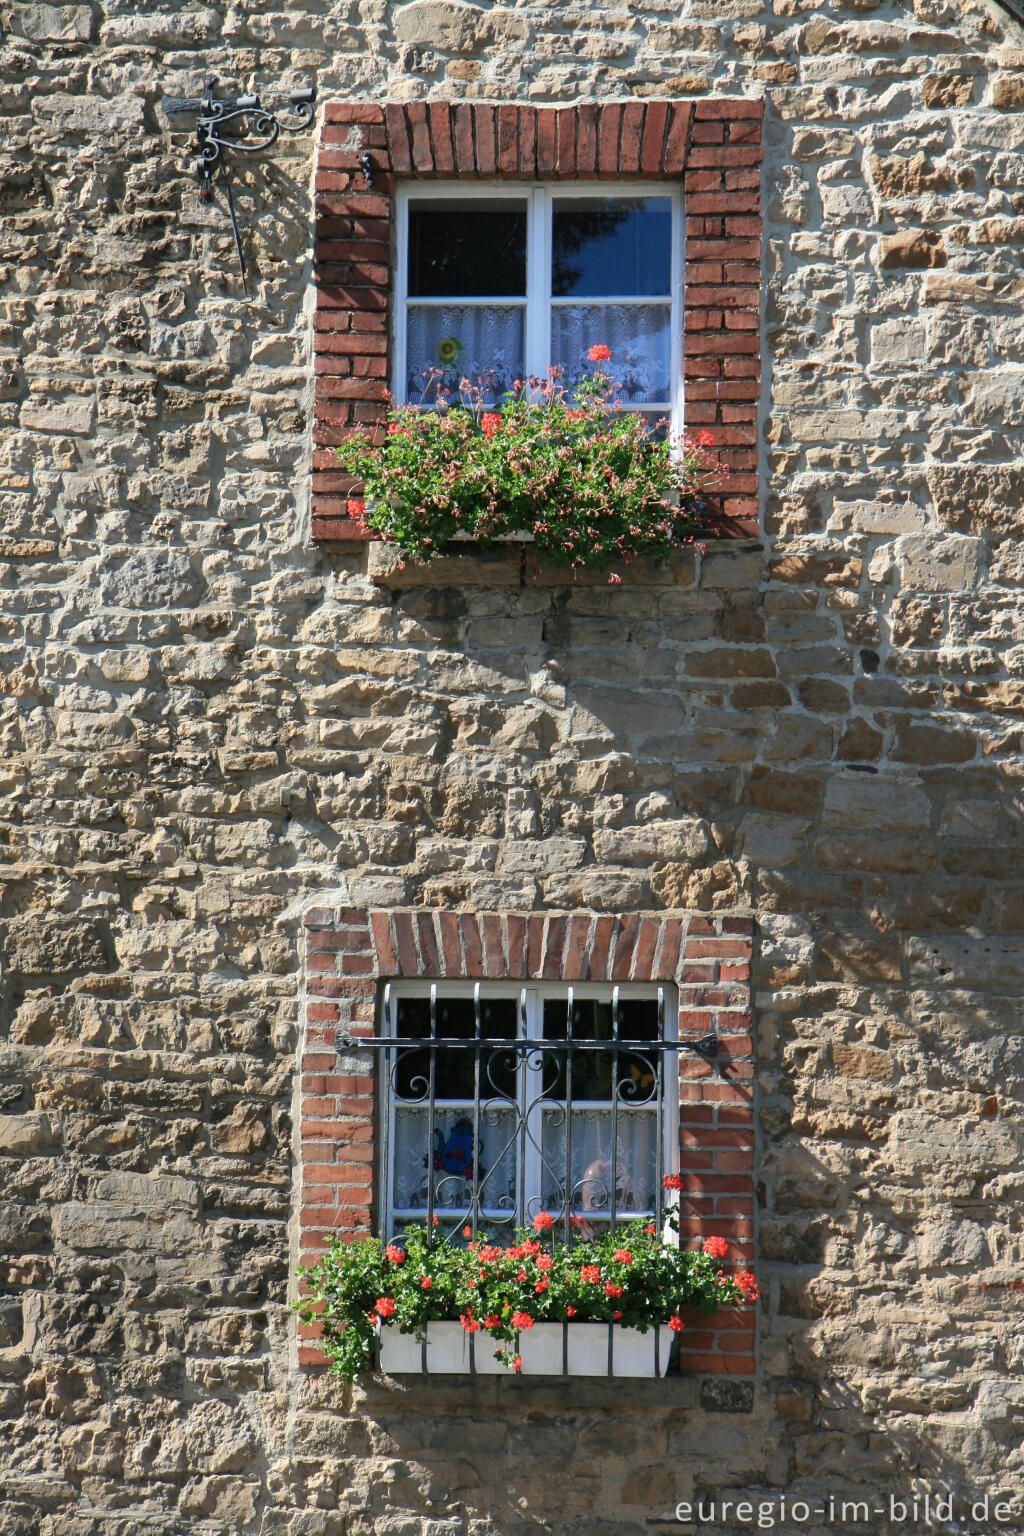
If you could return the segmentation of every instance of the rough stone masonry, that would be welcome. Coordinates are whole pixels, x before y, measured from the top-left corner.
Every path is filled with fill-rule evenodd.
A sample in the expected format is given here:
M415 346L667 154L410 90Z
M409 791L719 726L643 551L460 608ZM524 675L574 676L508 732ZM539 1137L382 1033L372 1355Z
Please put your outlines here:
M642 0L588 4L295 0L289 5L3 2L0 41L0 584L0 918L0 1531L5 1536L495 1536L540 1529L608 1536L675 1529L674 1504L699 1497L848 1499L950 1489L961 1518L975 1497L1023 1499L1022 1281L1024 501L1024 32L991 0ZM379 548L317 549L309 528L314 133L283 141L244 171L237 200L256 298L241 301L224 207L196 201L187 131L170 131L160 99L195 94L207 76L269 96L316 78L321 99L550 104L745 95L765 99L764 282L760 424L763 535L604 587L466 557L426 578L395 569ZM683 1374L666 1384L380 1383L354 1393L300 1366L288 1302L298 1239L296 1096L307 909L685 912L755 921L758 1372L743 1381Z

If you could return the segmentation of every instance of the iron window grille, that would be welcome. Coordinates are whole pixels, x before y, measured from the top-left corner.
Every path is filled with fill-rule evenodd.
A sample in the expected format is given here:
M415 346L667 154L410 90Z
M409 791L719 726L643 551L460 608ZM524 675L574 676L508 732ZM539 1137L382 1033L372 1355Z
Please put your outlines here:
M440 1241L460 1242L465 1228L498 1236L546 1211L568 1245L641 1216L662 1229L665 1213L663 1177L678 1166L678 1051L674 990L664 986L391 982L383 989L379 1034L358 1043L380 1053L380 1230L389 1237L422 1220Z

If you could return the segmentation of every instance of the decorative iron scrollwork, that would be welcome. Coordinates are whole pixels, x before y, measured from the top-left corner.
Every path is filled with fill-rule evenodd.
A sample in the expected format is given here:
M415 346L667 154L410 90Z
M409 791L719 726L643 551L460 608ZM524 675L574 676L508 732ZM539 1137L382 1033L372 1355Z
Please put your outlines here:
M316 94L314 86L291 91L286 109L294 114L294 121L288 122L263 105L256 94L220 99L215 99L216 78L209 78L202 98L165 98L163 108L166 115L196 113L197 117L195 145L198 153L189 166L199 181L199 195L205 202L211 199L214 180L219 173L223 182L244 294L248 298L245 264L234 206L226 152L256 154L266 151L275 143L281 131L297 132L310 125L314 115Z

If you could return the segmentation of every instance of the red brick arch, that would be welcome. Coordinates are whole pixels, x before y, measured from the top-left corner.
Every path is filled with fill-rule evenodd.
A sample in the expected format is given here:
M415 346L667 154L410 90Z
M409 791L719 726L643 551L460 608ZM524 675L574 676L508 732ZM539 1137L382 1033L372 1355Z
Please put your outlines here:
M565 108L438 102L381 105L333 102L326 105L316 179L315 273L316 277L313 500L314 541L366 540L366 528L348 516L346 503L352 482L335 464L333 449L352 429L363 429L381 420L389 365L395 186L399 179L435 178L546 180L594 179L683 180L686 247L684 290L684 385L686 426L711 430L719 457L731 470L726 492L719 499L722 533L746 538L758 532L757 405L761 369L759 311L761 280L760 162L763 103L743 97L721 97L692 102L658 101L580 105ZM369 187L362 166L367 154L372 168Z

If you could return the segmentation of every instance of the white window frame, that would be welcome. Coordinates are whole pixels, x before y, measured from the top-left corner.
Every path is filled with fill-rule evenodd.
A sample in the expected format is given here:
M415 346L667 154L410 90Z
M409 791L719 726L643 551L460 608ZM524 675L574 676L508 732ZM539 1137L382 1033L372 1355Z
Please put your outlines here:
M414 304L462 305L525 304L524 346L526 374L544 378L550 361L551 307L555 305L640 305L660 302L659 296L551 297L552 201L579 198L668 198L671 204L670 327L670 400L623 407L640 412L664 411L674 435L681 435L684 426L683 335L684 222L682 184L665 181L632 181L548 182L540 184L463 180L425 183L402 182L396 191L396 255L392 345L394 394L400 402L406 399L406 347L408 292L409 203L457 198L468 202L478 197L509 199L528 203L526 295L482 298L413 299Z
M450 980L410 979L387 984L380 1016L380 1035L397 1037L397 1009L400 998L428 998L434 986L438 997L457 997L506 998L517 1003L517 1039L543 1040L543 1005L546 1000L565 1000L570 989L575 1000L611 1000L616 987L621 1000L656 1000L660 991L664 996L664 1040L674 1045L678 1040L678 996L675 986L666 982L640 983L590 983ZM391 1206L396 1138L396 1107L399 1102L391 1090L391 1077L398 1053L430 1043L411 1037L407 1043L387 1049L381 1062L378 1123L385 1127L384 1147L379 1149L378 1230L387 1238L400 1234L406 1224L423 1219L420 1210L396 1215ZM678 1050L662 1050L662 1173L674 1174L679 1172L679 1087ZM539 1210L542 1172L540 1150L543 1107L566 1102L552 1098L533 1107L524 1167L519 1145L516 1149L516 1203L524 1212L532 1199ZM517 1068L517 1099L529 1104L538 1098L543 1073L539 1061L532 1061L524 1053ZM608 1109L611 1101L573 1098L573 1110ZM435 1100L435 1109L446 1110L465 1106L466 1100ZM645 1213L622 1211L616 1219L624 1221ZM661 1205L666 1210L675 1197L664 1196ZM653 1102L649 1113L658 1112ZM463 1043L472 1048L472 1038Z

